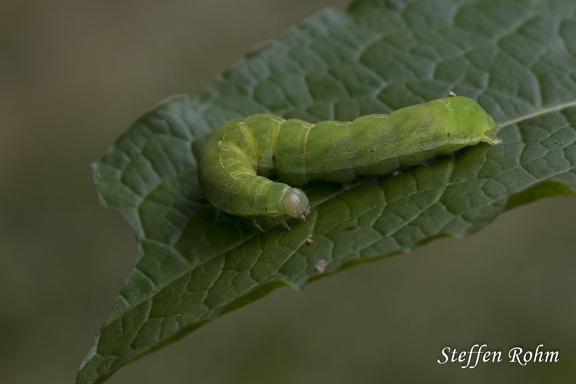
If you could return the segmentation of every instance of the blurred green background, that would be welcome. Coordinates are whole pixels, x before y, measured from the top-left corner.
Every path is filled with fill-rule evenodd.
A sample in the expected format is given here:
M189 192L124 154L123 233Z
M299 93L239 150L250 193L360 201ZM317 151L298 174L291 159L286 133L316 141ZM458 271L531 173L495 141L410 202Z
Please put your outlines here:
M166 97L180 92L195 96L220 73L240 59L244 53L326 6L344 8L348 1L309 0L293 1L267 0L125 1L3 0L0 11L0 383L71 383L100 326L106 319L134 259L136 247L132 229L116 212L100 210L89 167L137 117ZM573 293L576 287L576 197L550 199L508 212L481 232L463 241L449 238L425 245L413 253L362 265L315 283L298 294L285 287L259 301L227 315L174 344L120 370L108 383L334 383L441 382L445 383L576 382L576 307ZM506 362L462 370L458 364L437 365L443 346L468 349L475 343L487 343L490 349L506 352L515 345L533 349L539 344L561 353L559 363L520 366Z

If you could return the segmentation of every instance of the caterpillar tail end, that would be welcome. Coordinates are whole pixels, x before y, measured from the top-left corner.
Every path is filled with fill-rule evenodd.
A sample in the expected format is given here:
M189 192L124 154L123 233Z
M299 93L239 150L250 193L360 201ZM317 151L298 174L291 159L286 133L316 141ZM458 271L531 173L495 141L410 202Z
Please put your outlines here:
M286 192L282 198L282 204L285 210L288 215L295 218L299 218L305 220L306 216L310 213L310 208L309 201L305 193L301 190L297 188L290 188Z
M493 129L493 130L486 132L482 140L483 141L491 145L491 146L495 146L500 144L503 142L502 139L498 138L497 135L497 129Z

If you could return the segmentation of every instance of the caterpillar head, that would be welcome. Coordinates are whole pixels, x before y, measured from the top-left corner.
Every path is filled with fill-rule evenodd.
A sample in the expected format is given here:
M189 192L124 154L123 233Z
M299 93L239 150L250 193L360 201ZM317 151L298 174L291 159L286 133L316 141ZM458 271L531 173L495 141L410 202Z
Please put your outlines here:
M289 188L284 194L281 201L284 208L287 214L292 217L296 218L300 218L305 220L306 216L310 213L310 208L309 201L305 193L301 190L297 188Z

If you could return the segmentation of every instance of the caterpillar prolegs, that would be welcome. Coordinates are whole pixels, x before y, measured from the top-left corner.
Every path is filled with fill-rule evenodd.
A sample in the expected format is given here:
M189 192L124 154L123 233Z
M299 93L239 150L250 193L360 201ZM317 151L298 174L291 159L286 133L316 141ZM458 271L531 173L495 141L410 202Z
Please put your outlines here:
M227 121L214 131L205 146L199 165L199 180L205 195L212 205L225 212L241 216L263 215L273 217L285 215L304 219L310 211L309 200L302 190L294 187L302 186L312 180L323 180L344 183L353 181L359 176L382 175L404 166L418 165L439 155L449 153L467 146L483 142L495 145L499 143L496 126L491 116L470 98L455 96L435 100L397 110L390 114L376 114L364 116L350 122L325 121L314 124L295 119L286 119L270 114L256 114L243 119L235 119ZM284 182L274 182L267 177L275 177Z

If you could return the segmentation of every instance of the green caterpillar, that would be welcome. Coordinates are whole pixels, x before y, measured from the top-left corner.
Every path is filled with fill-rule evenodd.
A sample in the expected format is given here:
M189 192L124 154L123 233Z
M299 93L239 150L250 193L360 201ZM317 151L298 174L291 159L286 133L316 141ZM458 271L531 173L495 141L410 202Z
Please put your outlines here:
M286 120L273 114L256 114L243 119L234 119L226 122L214 131L205 146L199 165L199 181L207 198L213 206L225 212L241 216L260 215L274 217L286 215L304 219L311 212L308 199L303 190L289 186L303 186L311 180L324 180L344 183L353 181L359 176L382 175L404 166L418 165L439 155L455 151L466 146L484 142L495 145L501 142L497 136L497 129L492 117L474 101L465 97L454 96L400 109L388 115L378 114L363 116L351 122L325 121L316 124L294 119ZM276 177L289 184L272 181L268 177Z

